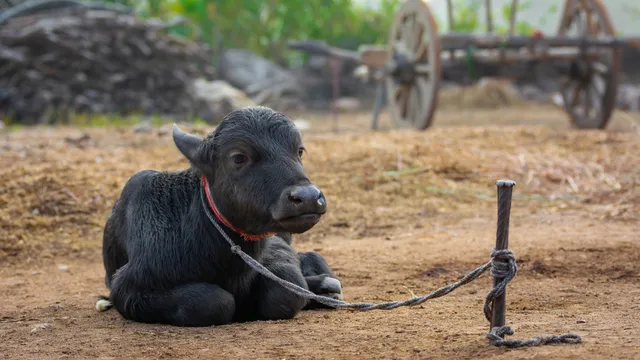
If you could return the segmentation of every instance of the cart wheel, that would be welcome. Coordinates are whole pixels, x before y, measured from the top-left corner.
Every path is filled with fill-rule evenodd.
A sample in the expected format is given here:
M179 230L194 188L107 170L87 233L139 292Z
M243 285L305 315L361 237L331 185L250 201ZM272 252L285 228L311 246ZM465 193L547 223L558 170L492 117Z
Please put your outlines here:
M620 64L620 52L618 48L600 48L588 51L596 57L578 59L571 64L569 72L562 82L562 95L564 107L569 116L573 126L580 128L602 129L606 127L614 109L619 80ZM615 31L606 9L600 0L567 0L565 6L558 33L561 36L581 37L586 36L615 36Z
M407 0L401 6L395 17L389 36L389 55L386 67L387 73L386 85L389 110L395 122L397 127L413 127L420 130L428 128L431 124L437 101L438 86L441 74L441 65L440 42L436 23L431 11L424 0Z

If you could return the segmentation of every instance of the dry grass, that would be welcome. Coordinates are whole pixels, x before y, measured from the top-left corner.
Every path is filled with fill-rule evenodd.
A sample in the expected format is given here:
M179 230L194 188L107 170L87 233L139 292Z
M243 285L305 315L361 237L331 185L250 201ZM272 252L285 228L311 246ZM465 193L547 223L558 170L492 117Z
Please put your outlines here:
M457 110L464 109L471 109L475 110L482 109L502 109L512 107L525 108L534 107L523 100L508 80L494 79L482 79L477 86L454 87L443 89L438 93L438 108L442 110L449 109Z
M338 134L307 133L305 137L309 154L305 161L308 173L327 195L330 209L326 217L316 229L299 237L301 241L328 236L359 238L367 236L393 236L399 233L430 229L434 217L446 218L451 214L473 217L477 211L494 211L494 181L499 178L511 178L518 182L516 204L532 211L555 212L588 207L592 216L619 221L637 221L640 208L640 138L637 134L606 131L579 131L536 126L485 127L436 127L428 131L354 132ZM1 135L0 182L0 262L29 262L46 260L68 252L97 251L100 247L102 227L107 214L125 182L134 172L147 168L177 170L186 165L172 143L166 127L144 134L134 133L129 127L116 129L30 129ZM202 135L209 129L195 128ZM494 118L501 113L492 112Z

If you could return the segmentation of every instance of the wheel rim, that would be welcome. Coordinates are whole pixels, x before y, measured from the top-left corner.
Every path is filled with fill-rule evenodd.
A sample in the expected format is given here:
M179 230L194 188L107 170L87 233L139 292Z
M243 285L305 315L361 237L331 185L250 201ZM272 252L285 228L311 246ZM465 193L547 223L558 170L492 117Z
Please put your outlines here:
M398 127L413 127L419 129L425 129L430 126L437 101L437 94L441 68L440 46L436 23L427 4L421 0L409 0L403 3L395 17L389 38L390 51L387 65L388 75L386 80L388 101L390 112L395 122Z
M573 125L580 128L605 128L614 109L619 76L619 50L615 48L601 48L589 53L596 55L596 60L580 59L571 64L569 74L563 78L561 91L564 107L571 119ZM615 31L605 8L599 0L567 0L559 32L560 36L581 37L587 35L596 37L607 36L615 36Z

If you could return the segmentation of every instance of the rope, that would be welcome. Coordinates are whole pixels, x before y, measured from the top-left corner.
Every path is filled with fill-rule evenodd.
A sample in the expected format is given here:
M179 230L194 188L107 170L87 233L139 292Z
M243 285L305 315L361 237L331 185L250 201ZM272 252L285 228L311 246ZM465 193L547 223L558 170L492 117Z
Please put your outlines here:
M517 348L522 347L536 346L561 343L574 344L578 344L582 341L580 336L575 334L551 335L539 336L532 339L522 340L508 340L504 339L504 335L513 335L514 331L508 326L503 326L501 327L495 327L491 329L490 333L485 336L489 339L491 345L499 347Z
M377 304L367 303L350 303L340 300L318 295L295 284L278 277L252 257L243 251L226 233L207 209L207 204L204 196L201 197L206 216L229 244L231 252L239 256L253 269L262 275L274 281L293 293L303 298L310 299L334 308L345 308L366 311L377 309L389 310L404 306L411 306L421 304L429 300L441 297L450 293L461 286L469 283L478 278L489 269L491 269L491 276L502 279L488 294L485 300L484 309L485 317L491 323L491 304L496 297L505 292L507 284L515 277L518 270L514 254L509 250L500 250L492 249L490 261L470 272L456 282L442 287L426 295L401 301L382 302ZM510 347L534 346L552 343L581 343L580 336L573 334L566 334L558 336L553 335L527 340L503 340L504 335L514 335L513 330L508 326L494 327L487 336L491 345Z

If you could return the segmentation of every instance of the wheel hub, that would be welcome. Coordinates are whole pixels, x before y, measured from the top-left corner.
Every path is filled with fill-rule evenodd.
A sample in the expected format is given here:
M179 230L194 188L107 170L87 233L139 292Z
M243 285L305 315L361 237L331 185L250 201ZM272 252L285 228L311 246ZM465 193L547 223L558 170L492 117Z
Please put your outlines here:
M417 75L415 68L415 64L408 59L407 57L400 53L394 52L390 69L389 74L396 82L402 85L409 86L413 85L414 82Z
M591 80L593 74L593 70L588 62L581 60L572 61L569 68L569 77L574 81L584 84L588 84Z

